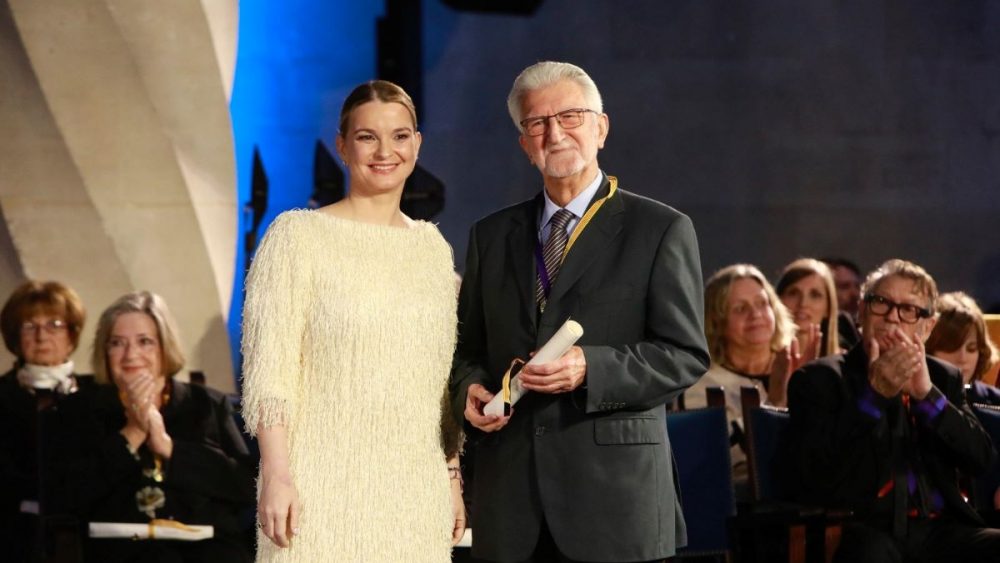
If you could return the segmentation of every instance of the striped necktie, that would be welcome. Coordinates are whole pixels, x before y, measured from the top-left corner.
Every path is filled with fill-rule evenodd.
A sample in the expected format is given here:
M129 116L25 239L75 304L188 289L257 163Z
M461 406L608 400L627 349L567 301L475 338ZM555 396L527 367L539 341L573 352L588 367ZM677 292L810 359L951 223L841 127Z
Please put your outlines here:
M568 241L567 226L570 219L574 217L573 213L565 209L559 209L550 220L550 230L548 239L544 246L542 256L550 290L553 285L561 265L562 257ZM540 307L544 310L547 299L546 291L542 279L543 274L539 273L536 289L536 299Z

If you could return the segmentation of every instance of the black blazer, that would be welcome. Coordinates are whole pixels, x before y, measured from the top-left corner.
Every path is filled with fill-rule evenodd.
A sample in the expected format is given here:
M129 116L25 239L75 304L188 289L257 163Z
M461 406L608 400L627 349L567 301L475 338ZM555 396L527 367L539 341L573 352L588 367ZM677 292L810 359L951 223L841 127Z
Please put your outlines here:
M109 387L95 384L92 376L73 374L78 384L78 391L68 395L52 394L53 402L46 410L38 411L36 395L21 387L16 379L16 369L0 376L0 543L3 547L3 560L15 562L32 560L36 545L37 516L22 511L23 501L39 502L45 515L53 517L73 516L70 460L88 454L93 446L92 437L103 433L104 423L110 413L120 410L116 397Z
M868 357L860 343L845 354L827 357L808 364L794 374L789 383L789 408L791 416L791 468L796 479L798 500L812 504L851 509L862 518L870 518L885 523L891 516L891 494L877 502L877 492L892 476L893 437L889 427L889 418L898 415L903 407L900 397L885 401L883 417L877 419L862 412L858 406L858 398L867 384ZM949 402L929 426L916 423L917 443L931 486L941 492L945 502L944 512L973 525L983 525L979 515L961 498L956 477L956 469L975 476L989 467L995 455L990 438L966 402L961 378L957 369L932 357L926 357L932 384L943 393Z
M585 384L570 394L527 393L516 406L508 426L484 437L477 446L471 526L475 530L473 556L494 560L522 560L531 555L543 517L562 553L579 560L634 561L666 558L686 542L686 532L676 493L672 456L666 433L664 407L706 371L709 360L703 329L702 279L695 231L688 217L667 206L620 189L600 209L569 252L555 282L544 313L539 315L535 301L536 271L534 257L542 196L497 212L473 225L459 301L459 336L451 383L454 415L462 420L467 387L476 382L495 392L510 361L539 348L570 316L584 327L581 345L587 360ZM606 177L594 200L609 192Z
M993 385L988 384L982 381L974 381L965 388L967 402L978 403L1000 406L1000 389Z
M227 545L210 547L207 542L135 542L128 540L90 540L88 544L88 560L110 561L153 558L141 550L167 548L174 545L186 550L199 544L234 561L250 560L245 545L246 524L243 520L253 506L255 497L254 466L243 438L233 419L233 408L225 395L213 389L170 380L167 384L173 386L169 403L161 411L166 429L173 440L173 456L164 466L165 479L159 486L165 491L166 505L155 513L158 518L171 518L187 524L211 525L215 527L215 542ZM143 486L155 484L141 474L143 466L149 466L150 455L144 444L139 450L143 465L128 452L126 440L119 432L126 422L120 403L115 417L109 420L90 455L77 459L73 467L74 502L77 510L86 521L148 523L149 517L138 509L135 496Z

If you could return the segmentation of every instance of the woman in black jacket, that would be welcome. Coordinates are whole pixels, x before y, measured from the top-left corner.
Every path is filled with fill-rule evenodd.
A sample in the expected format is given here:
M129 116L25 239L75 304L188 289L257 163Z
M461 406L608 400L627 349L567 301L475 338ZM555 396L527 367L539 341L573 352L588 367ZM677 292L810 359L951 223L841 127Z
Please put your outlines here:
M91 444L88 438L101 434L104 422L115 410L114 395L104 386L95 385L92 377L78 374L70 357L77 347L85 319L85 308L74 289L58 282L27 281L14 290L0 312L0 327L6 347L16 358L12 369L0 377L0 531L0 543L3 547L2 560L16 562L41 560L53 555L52 537L61 530L78 530L81 523L72 516L65 472L69 460L87 454Z
M113 382L120 401L118 425L112 425L93 454L79 461L78 475L85 476L76 491L76 501L91 522L118 522L147 523L155 519L167 519L189 525L213 525L214 537L198 541L90 539L87 545L87 560L107 562L126 561L250 561L250 550L242 517L252 510L254 499L253 465L243 438L233 420L231 405L226 395L199 385L190 385L174 380L184 363L174 324L163 299L147 291L124 295L104 311L100 319L93 348L93 363L97 380Z

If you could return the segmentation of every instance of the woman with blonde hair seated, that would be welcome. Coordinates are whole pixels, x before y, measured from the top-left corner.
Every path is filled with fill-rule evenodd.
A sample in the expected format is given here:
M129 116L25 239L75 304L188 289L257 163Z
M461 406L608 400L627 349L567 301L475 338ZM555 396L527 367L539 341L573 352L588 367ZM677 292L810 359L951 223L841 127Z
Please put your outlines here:
M990 339L986 327L984 316L974 299L962 292L953 292L940 295L936 303L937 321L925 345L927 353L955 365L960 369L967 391L967 399L971 402L1000 405L1000 389L982 381L983 375L990 370L999 359L997 349Z
M113 383L121 403L116 423L111 423L98 452L78 464L80 509L91 522L148 523L155 519L165 519L191 525L212 525L214 537L198 541L91 539L87 544L88 559L98 561L250 561L250 554L239 518L251 508L254 494L253 469L247 447L233 419L233 410L228 398L218 391L177 381L174 376L181 371L185 361L171 315L161 296L143 290L122 296L102 313L95 335L92 360L97 380Z
M738 484L746 481L746 457L739 445L743 427L740 393L740 386L756 387L767 404L785 407L787 383L793 371L806 361L813 358L800 355L794 346L796 326L772 286L758 268L749 264L736 264L721 269L708 280L705 291L705 331L712 360L709 370L698 382L683 394L686 409L706 406L706 387L723 387L725 392L727 417L734 429L733 446L731 452L734 469L734 479Z
M776 286L776 292L789 311L797 327L798 351L806 356L817 357L841 353L858 342L859 336L849 316L839 311L836 288L830 268L823 262L810 258L800 258L790 263L783 269Z

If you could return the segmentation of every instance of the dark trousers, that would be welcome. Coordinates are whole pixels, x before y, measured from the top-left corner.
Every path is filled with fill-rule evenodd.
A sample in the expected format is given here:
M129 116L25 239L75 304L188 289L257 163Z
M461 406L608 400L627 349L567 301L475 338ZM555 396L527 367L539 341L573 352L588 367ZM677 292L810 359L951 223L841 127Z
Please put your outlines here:
M844 526L839 547L834 558L834 563L950 563L954 562L973 563L1000 562L1000 529L976 527L947 518L932 519L914 519L909 521L908 533L905 539L895 539L886 525L852 523Z
M531 557L520 563L582 563L577 560L571 559L562 554L558 548L546 524L543 520L539 536L538 542ZM662 560L658 560L650 563L662 563ZM647 562L634 562L637 563L645 563Z

